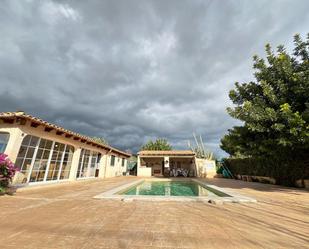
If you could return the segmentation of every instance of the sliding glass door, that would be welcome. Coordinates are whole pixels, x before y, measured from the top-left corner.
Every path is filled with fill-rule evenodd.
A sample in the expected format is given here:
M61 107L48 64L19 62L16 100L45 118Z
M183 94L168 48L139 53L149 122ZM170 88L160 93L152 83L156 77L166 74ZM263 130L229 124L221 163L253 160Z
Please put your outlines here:
M97 171L99 161L101 157L101 155L100 153L88 150L82 149L80 156L78 170L76 176L77 178L94 177L95 177L96 169Z
M57 180L68 179L72 161L74 150L73 146L68 145L37 137L28 135L23 139L23 141L19 151L17 159L15 164L20 168L21 173L25 174L27 178L27 182L37 182Z
M51 155L51 151L54 144L52 141L44 139L40 139L39 145L37 149L35 160L32 169L29 182L35 182L44 181L45 179L45 175L47 167L49 164Z
M91 161L89 171L89 177L95 177L96 175L96 170L98 169L99 163L101 156L101 154L97 152L92 152L91 159Z

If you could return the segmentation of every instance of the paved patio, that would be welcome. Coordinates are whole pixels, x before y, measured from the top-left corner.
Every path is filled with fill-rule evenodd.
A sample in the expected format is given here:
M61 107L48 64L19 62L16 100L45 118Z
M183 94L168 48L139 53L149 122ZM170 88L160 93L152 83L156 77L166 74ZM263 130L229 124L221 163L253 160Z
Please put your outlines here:
M208 180L212 184L231 189L240 193L257 199L259 203L243 204L227 204L219 205L189 202L184 203L174 202L145 202L141 201L127 202L108 200L99 200L91 197L104 191L136 179L135 177L120 177L102 180L94 180L36 188L21 189L13 196L0 196L0 248L66 248L144 248L237 248L309 248L309 192L295 189L263 184L223 179L216 179Z

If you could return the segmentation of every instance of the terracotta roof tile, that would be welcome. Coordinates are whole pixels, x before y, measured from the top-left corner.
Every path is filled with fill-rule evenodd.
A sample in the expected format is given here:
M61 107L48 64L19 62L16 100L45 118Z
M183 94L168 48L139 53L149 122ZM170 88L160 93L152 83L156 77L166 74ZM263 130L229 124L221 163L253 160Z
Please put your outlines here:
M7 118L23 118L37 123L46 127L52 128L56 130L72 136L77 137L91 143L105 148L105 149L113 151L121 154L127 156L131 156L131 154L122 151L112 147L108 145L104 145L100 143L97 142L91 138L80 134L75 132L70 131L54 124L52 124L48 122L30 115L23 112L0 112L0 118L4 119Z
M195 152L194 152L190 150L178 150L162 151L158 151L144 150L146 151L142 151L138 152L138 155L142 156L143 154L144 156L151 155L160 156L177 155L191 156L195 156Z

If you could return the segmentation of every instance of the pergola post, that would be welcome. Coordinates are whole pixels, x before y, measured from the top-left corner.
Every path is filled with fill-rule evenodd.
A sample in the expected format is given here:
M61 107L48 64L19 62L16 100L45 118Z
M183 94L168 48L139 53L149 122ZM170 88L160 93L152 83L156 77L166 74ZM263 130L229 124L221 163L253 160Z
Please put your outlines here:
M9 137L9 139L4 153L8 155L9 155L9 159L13 162L15 162L24 137L25 136L22 131L22 130L15 128L11 128L13 129L8 129ZM2 130L5 132L5 129Z
M162 172L165 177L167 171L167 174L169 174L170 164L170 160L169 156L164 156L164 171Z

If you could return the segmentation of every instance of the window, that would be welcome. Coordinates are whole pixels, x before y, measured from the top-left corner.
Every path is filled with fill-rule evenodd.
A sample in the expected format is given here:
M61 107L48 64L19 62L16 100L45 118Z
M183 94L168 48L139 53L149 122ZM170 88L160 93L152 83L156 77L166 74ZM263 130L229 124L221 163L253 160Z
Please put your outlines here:
M99 153L97 158L97 162L95 163L99 164L101 159L101 153Z
M34 182L43 181L45 176L45 172L46 172L48 166L48 162L51 151L53 144L53 142L49 140L44 139L40 139L38 149L34 163L30 177L30 182ZM52 179L47 179L50 180Z
M27 178L30 173L31 167L32 158L33 160L35 150L39 140L39 138L34 136L26 135L28 136L25 136L22 142L22 144L19 150L19 151L15 164L20 168L20 172L26 175Z
M115 156L113 155L112 154L111 159L110 165L113 166L115 165Z
M91 177L95 177L95 173L97 168L98 168L98 163L100 159L101 155L100 153L88 150L82 149L80 156L78 170L76 176L78 178Z
M0 153L4 153L5 150L7 145L8 139L9 141L9 135L10 137L9 133L5 132L0 132Z
M81 169L83 164L84 151L86 150L82 149L80 155L78 167L78 169L76 173L76 178L79 178L80 176Z
M125 165L125 160L126 159L122 158L122 167L126 166Z
M89 173L89 177L94 177L95 175L96 170L98 166L98 161L99 153L97 152L92 152L92 156L91 160Z
M93 152L91 159L90 168L95 168L96 167L96 163L98 154L95 152Z
M47 181L51 180L68 179L72 161L74 149L72 146L63 144L49 140L44 139L33 136L28 135L24 137L24 138L18 154L16 162L16 166L20 167L22 173L26 175L30 182Z
M57 142L54 145L53 151L49 168L47 176L47 180L57 180L58 178L59 172L61 168L62 160L63 162L64 151L65 145Z
M74 147L69 145L66 145L65 153L64 156L60 175L60 179L68 179L69 177L72 161L74 151Z
M88 168L90 160L90 150L88 150L82 149L80 156L78 169L76 177L78 178L82 178L87 177Z

